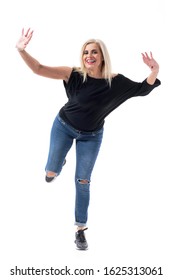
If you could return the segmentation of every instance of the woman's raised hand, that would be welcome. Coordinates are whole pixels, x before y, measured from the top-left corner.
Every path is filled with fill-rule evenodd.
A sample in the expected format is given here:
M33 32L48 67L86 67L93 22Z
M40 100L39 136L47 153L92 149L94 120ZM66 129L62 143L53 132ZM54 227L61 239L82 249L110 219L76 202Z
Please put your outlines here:
M23 51L24 50L31 39L33 34L33 31L30 31L30 27L25 33L24 31L24 27L22 30L22 34L20 38L16 44L16 48L20 51Z
M159 65L155 60L153 57L152 52L150 52L150 57L147 52L143 53L142 54L143 61L151 70L152 71L159 71Z

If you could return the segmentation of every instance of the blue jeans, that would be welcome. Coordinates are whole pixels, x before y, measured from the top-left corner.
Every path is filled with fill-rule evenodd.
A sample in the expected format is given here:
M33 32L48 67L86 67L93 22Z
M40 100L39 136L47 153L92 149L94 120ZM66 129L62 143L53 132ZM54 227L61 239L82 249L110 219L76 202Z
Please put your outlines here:
M101 144L103 136L103 128L97 131L91 132L87 132L79 131L75 129L71 126L62 120L58 113L55 119L52 128L51 132L49 153L47 162L45 170L54 172L58 175L60 174L65 159L68 152L72 146L74 138L76 141L76 160L75 183L76 188L75 211L75 225L80 226L85 226L87 222L88 216L88 209L90 197L90 187L91 175Z

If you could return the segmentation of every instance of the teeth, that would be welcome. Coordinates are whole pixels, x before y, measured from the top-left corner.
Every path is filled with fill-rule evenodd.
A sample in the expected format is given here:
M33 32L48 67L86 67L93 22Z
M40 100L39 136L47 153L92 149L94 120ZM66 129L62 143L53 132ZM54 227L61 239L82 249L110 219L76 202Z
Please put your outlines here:
M96 61L92 59L88 59L87 62L91 63Z

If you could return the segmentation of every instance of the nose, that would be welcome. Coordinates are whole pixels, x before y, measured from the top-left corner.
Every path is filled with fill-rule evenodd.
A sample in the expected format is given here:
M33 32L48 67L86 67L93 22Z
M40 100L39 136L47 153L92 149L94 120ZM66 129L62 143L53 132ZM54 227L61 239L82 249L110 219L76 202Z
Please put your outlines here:
M88 53L87 57L92 57L92 51L88 51Z

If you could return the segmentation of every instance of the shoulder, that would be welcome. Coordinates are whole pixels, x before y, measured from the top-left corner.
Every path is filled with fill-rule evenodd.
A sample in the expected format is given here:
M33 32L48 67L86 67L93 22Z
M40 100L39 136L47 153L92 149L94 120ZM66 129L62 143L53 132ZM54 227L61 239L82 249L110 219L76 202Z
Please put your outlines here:
M79 77L83 76L83 74L81 70L79 70L81 69L77 67L73 67L73 69L72 67L70 73L69 78L73 76L74 77Z
M127 80L128 78L124 75L120 73L116 73L118 74L112 74L112 80Z
M82 83L83 79L83 76L79 69L75 67L73 67L70 72L68 76L68 79L66 80L64 80L64 85L68 87L71 86L72 83L73 85L74 86L79 83Z
M114 81L120 81L126 78L125 77L124 75L120 73L115 73L117 74L112 74L112 81L116 82Z
M63 80L67 83L73 71L73 68L69 67L62 67L64 68L64 72L65 78Z

